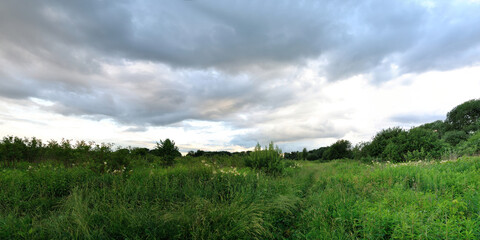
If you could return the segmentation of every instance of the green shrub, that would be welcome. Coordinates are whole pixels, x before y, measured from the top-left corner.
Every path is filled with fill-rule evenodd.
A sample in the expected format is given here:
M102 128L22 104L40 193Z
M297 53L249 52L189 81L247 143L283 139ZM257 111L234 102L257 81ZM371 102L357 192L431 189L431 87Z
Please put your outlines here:
M254 169L256 169L266 172L264 173L277 174L283 172L284 167L281 161L282 157L281 156L281 150L276 146L275 148L273 142L271 142L268 147L262 150L260 144L257 144L253 152L252 151L245 161L245 165Z
M472 155L480 153L480 131L477 132L465 141L458 145L457 148L460 153L466 155Z
M449 131L444 134L442 138L444 141L452 146L455 146L461 142L468 139L468 135L465 131L459 130L452 130L454 131Z

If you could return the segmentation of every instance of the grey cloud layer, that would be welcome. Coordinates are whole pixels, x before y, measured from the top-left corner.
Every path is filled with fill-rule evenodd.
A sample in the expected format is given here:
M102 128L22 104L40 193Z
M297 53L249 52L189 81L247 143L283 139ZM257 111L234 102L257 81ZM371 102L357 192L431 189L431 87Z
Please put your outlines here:
M365 1L360 3L356 1L304 1L300 3L285 1L172 1L117 1L110 3L90 0L75 2L58 1L24 2L23 1L2 1L1 41L13 43L46 60L58 61L58 54L66 55L61 62L65 67L81 68L85 71L96 69L83 62L81 54L96 54L97 58L121 58L158 61L173 66L193 68L213 67L225 70L243 70L259 65L270 67L280 64L299 64L303 60L325 57L327 61L325 72L332 80L374 70L383 63L396 63L406 72L450 68L459 64L463 65L477 61L480 17L477 13L480 8L477 3L440 1L434 3L436 7L426 7L424 1Z
M381 82L404 73L419 73L430 70L444 70L476 64L480 61L480 4L466 1L320 1L220 1L206 0L182 1L178 0L156 1L145 0L108 2L91 0L77 1L37 1L5 0L0 3L0 97L14 99L27 99L33 97L53 101L54 105L43 108L62 114L115 119L118 123L136 125L128 131L143 131L145 127L172 124L188 119L225 121L235 127L253 129L253 132L239 138L257 139L266 136L282 141L305 137L321 137L342 136L341 130L319 129L306 133L312 126L298 125L277 137L276 121L268 117L280 107L302 101L302 87L294 87L289 83L302 68L312 61L320 62L317 73L331 82L359 74L370 74L372 81ZM145 71L128 68L133 64L147 65L150 69ZM246 120L241 115L251 115L252 111L264 115ZM287 116L289 122L306 117L307 113L297 116ZM116 69L114 73L108 71L110 67Z

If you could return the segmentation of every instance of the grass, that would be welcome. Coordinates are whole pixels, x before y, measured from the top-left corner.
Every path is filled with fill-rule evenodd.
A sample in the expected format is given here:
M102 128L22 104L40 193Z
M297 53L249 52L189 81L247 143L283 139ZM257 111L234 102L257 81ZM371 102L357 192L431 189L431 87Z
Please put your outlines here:
M454 161L393 164L367 164L351 160L338 160L326 163L308 162L291 163L289 167L279 175L272 175L248 168L241 162L228 160L216 161L205 159L185 158L179 159L174 167L162 167L154 163L134 164L122 171L98 173L83 165L68 166L52 163L25 163L0 168L0 239L476 239L480 238L480 157L465 157Z

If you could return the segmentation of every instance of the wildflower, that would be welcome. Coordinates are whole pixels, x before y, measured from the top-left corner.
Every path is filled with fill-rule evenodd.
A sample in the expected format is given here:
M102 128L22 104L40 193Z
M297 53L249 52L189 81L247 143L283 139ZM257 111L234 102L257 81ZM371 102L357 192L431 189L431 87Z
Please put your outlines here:
M107 165L107 163L108 162L104 161L104 165Z

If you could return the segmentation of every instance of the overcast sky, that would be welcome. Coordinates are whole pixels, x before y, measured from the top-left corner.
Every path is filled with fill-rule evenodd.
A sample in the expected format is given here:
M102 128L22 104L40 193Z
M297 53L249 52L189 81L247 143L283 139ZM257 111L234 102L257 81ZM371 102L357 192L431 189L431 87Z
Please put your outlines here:
M173 139L183 152L196 149L239 151L274 140L284 151L319 148L343 138L355 143L369 140L381 129L394 126L409 127L445 118L446 113L458 104L480 96L480 1L465 0L453 1L347 1L223 0L105 1L93 0L71 1L48 1L0 0L0 136L38 137L44 140L55 139L89 140L135 146L152 147L157 140L168 138Z

